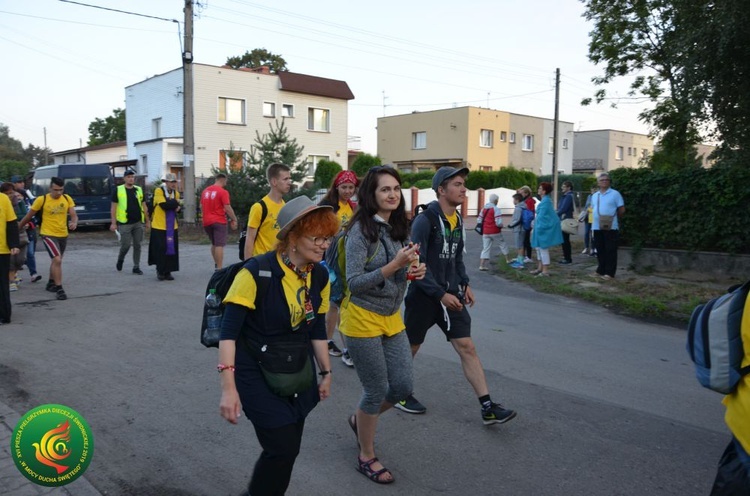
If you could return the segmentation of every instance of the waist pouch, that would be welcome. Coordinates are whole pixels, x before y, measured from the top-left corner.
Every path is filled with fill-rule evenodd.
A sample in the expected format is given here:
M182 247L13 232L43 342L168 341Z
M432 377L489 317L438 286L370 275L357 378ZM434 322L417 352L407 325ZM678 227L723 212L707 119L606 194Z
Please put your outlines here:
M600 230L612 230L614 216L604 215L600 215L599 218L599 226Z
M277 336L264 336L253 333L249 333L245 340L251 356L258 364L265 381L271 391L278 396L287 397L306 391L315 384L309 353L309 341L306 333Z

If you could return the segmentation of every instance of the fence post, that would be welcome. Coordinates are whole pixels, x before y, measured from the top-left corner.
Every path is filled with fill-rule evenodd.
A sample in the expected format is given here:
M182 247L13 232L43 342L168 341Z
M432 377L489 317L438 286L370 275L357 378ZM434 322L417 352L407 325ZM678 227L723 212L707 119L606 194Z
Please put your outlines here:
M416 207L417 209L418 203L419 193L419 189L413 186L410 188L411 194L411 209L408 213L408 217L410 220L413 218Z

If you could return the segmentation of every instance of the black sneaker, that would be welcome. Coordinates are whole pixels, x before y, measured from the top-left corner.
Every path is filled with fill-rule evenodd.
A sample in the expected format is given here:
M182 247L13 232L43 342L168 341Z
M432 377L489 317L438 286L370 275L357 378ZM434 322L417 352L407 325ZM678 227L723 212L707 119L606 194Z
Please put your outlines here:
M143 275L143 273L139 267L135 267L132 269L132 273L135 274L139 275Z
M426 411L426 407L423 406L413 395L409 395L406 399L399 402L394 405L394 407L404 412L414 414L424 414Z
M169 272L164 275L164 279L169 281L173 281L174 279L174 277Z
M501 424L507 422L516 417L517 413L514 411L509 409L505 409L502 405L492 402L490 408L482 408L482 417L484 425L489 425L497 423Z
M57 287L53 281L48 281L48 282L46 285L46 291L53 292L57 291Z
M117 260L116 267L117 271L121 271L122 270L124 261L122 260Z
M67 298L67 296L65 292L62 288L63 287L59 287L56 292L56 296L58 300L66 300Z
M328 351L329 355L334 357L338 357L342 356L342 352L337 346L334 341L330 340L329 342L328 340Z
M572 264L572 261L563 259L558 262L561 265L567 265Z

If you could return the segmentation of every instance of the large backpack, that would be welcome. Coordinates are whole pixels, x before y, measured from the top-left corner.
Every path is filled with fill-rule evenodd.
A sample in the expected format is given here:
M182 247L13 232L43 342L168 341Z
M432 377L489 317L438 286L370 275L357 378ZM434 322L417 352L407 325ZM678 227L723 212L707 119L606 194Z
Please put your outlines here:
M346 239L346 232L342 230L336 235L326 251L324 259L330 273L330 300L336 304L340 304L348 292L348 286L346 280L346 253L345 249ZM385 246L382 238L376 243L371 243L365 263L366 264L372 260L378 252L381 244Z
M247 268L254 277L256 285L256 309L267 293L272 275L271 271L270 258L276 256L275 252L270 252L247 260L230 265L214 272L207 285L205 295L213 288L222 302L219 308L223 316L225 306L223 301L237 274L242 268ZM207 347L218 347L219 340L206 335L208 312L209 308L204 299L204 305L200 336L201 344ZM311 286L321 292L328 281L327 272L319 264L315 264L312 274ZM252 259L258 263L251 263Z
M246 229L240 232L240 236L238 241L239 253L239 259L244 261L244 253L246 241L247 231ZM259 230L266 218L268 213L267 207L264 201L262 199L257 202L261 205L261 218L258 229ZM256 236L257 238L257 231Z
M523 229L527 230L527 231L532 229L532 223L536 214L527 208L522 210L522 223Z
M728 293L696 307L692 313L688 327L687 350L696 368L696 375L699 382L705 387L724 394L730 394L744 375L750 373L750 364L741 367L745 353L742 338L742 330L750 328L750 300L747 295L750 291L750 280L743 285L731 287Z

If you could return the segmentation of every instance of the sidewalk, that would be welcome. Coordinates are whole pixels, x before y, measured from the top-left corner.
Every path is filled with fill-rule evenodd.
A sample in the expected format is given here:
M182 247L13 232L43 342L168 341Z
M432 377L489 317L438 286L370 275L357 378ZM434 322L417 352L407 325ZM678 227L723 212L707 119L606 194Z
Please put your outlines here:
M61 496L97 496L102 495L85 478L85 474L69 484L62 487L53 488L34 484L21 474L13 461L11 449L11 440L13 431L21 416L4 403L0 401L0 493L4 496L34 496L38 495Z

